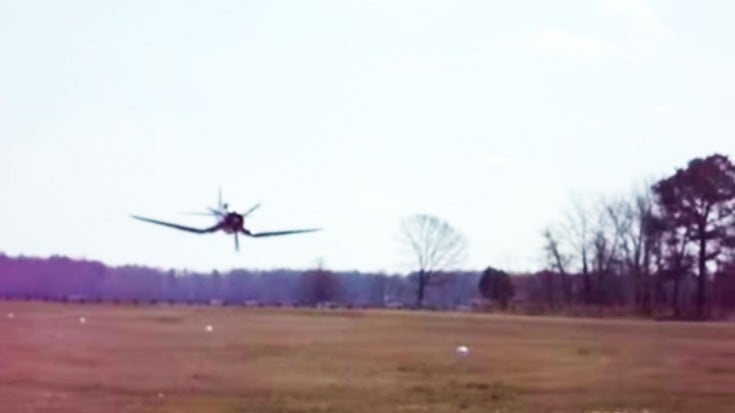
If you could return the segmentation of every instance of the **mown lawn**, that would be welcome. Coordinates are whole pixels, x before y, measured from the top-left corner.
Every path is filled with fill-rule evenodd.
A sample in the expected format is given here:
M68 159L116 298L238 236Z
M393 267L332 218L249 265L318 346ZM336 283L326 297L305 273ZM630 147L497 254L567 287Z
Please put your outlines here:
M0 306L0 411L5 412L519 412L590 412L735 413L735 326L726 324L697 324L636 321L610 321L469 314L363 311L260 309L185 307L79 305L2 302ZM455 347L466 344L470 349L468 357L457 357Z

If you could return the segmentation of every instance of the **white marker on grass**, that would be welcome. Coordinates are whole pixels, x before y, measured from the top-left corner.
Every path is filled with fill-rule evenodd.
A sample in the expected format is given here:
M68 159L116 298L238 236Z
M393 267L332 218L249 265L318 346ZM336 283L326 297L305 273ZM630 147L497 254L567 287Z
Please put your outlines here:
M455 351L457 355L461 357L465 357L469 355L469 349L467 346L463 345L459 346L458 346Z
M211 325L207 325L205 328L206 331L211 333L212 331L213 333L213 326Z
M86 318L84 317L80 317L79 320L80 324L86 324Z

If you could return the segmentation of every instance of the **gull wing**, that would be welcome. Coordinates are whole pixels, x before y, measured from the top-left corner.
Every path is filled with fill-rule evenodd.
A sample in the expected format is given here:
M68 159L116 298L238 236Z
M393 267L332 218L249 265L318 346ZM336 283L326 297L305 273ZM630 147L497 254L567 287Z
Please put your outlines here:
M277 236L304 233L320 231L322 228L316 228L312 229L304 229L294 230L276 231L268 232L252 233L246 232L246 235L253 237L262 237Z
M180 230L195 233L201 234L213 232L221 228L219 224L212 227L203 229L190 227L172 223L157 220L138 216L131 215L132 218L146 222L169 227Z
M257 203L248 210L242 214L243 217L247 217L249 215L254 211L260 207L262 205L259 203Z

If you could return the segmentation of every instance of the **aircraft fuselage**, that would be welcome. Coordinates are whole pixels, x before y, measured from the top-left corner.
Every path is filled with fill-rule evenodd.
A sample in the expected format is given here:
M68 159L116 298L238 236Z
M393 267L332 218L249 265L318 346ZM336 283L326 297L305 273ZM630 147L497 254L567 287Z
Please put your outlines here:
M240 214L232 212L226 214L220 224L221 229L225 232L229 234L241 232L245 232L244 227L244 217Z

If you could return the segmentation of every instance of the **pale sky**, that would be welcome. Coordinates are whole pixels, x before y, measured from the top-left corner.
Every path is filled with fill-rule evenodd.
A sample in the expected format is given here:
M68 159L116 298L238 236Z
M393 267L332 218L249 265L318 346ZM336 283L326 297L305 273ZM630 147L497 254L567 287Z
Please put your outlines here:
M573 193L620 194L648 179L670 173L693 157L735 151L735 1L580 0L576 1L346 0L324 1L132 1L128 2L0 0L0 250L13 255L62 255L99 260L114 265L127 263L202 270L238 268L306 268L321 259L332 269L405 271L410 260L397 241L400 219L415 213L433 214L448 221L468 238L468 256L462 268L481 269L488 265L515 270L537 269L541 263L541 230L562 217ZM219 186L232 206L243 211L258 201L264 205L246 223L254 231L323 226L324 232L271 239L243 239L241 253L235 253L232 239L224 234L194 235L129 219L130 213L197 226L212 225L211 219L180 214L214 204Z

